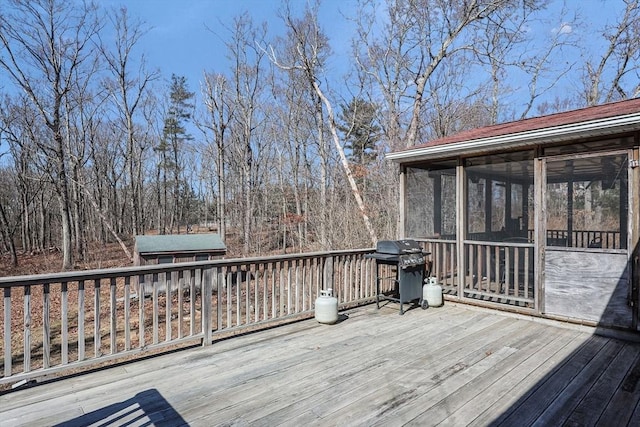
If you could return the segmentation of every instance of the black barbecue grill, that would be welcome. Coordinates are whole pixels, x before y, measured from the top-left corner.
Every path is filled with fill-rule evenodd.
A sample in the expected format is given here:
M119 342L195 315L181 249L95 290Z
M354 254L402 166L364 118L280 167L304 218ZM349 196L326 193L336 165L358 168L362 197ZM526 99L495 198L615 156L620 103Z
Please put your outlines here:
M382 299L400 302L400 315L404 314L403 304L418 300L418 303L424 308L428 307L422 297L422 288L425 275L426 257L429 253L424 251L420 245L414 240L382 240L377 243L376 252L367 256L376 260L376 302L378 309ZM381 294L380 287L382 280L394 280L394 295ZM384 265L392 266L395 274L391 276L381 276L380 267Z

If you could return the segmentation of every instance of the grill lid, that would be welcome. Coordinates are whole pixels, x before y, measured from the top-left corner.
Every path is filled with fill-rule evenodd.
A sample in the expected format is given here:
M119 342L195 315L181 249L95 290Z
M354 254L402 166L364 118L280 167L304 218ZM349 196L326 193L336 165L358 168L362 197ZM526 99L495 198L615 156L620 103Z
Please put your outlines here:
M395 255L405 255L414 253L418 253L422 254L422 249L420 245L414 240L407 239L405 240L382 240L377 242L376 251L379 253Z

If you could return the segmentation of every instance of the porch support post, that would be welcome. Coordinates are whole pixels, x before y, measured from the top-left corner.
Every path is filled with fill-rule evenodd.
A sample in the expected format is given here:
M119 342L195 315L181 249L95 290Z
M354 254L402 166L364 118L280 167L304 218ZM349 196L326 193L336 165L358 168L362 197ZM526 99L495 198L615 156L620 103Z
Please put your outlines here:
M508 169L508 176L505 183L505 201L504 224L505 229L508 232L513 232L515 231L512 226L512 192L511 171L509 166Z
M545 258L546 234L546 200L545 196L546 176L545 160L539 158L539 153L534 160L534 233L535 239L534 268L535 304L535 308L538 313L543 313L545 309L544 304Z
M433 181L433 202L434 200L433 212L434 218L433 216L434 235L442 235L442 175L438 173L434 176Z
M493 197L492 193L493 191L493 180L490 178L485 178L485 211L484 216L485 214L485 233L488 235L492 230L492 219L493 205L492 207Z
M573 247L574 243L573 242L574 218L574 181L572 177L568 182L567 195L567 243L566 247Z
M630 258L628 264L631 270L629 276L631 281L630 286L630 298L632 306L632 329L638 331L639 330L639 311L640 299L639 295L640 277L640 230L638 230L640 223L640 167L636 166L640 158L638 148L629 151L629 160L633 166L629 168L628 175L628 198L627 245L628 243L627 252Z
M535 237L529 234L529 188L530 188L529 184L525 182L522 186L522 192L523 196L522 203L522 222L521 226L527 233L527 238Z
M467 214L466 203L466 196L465 175L464 171L463 160L459 158L456 170L456 210L457 214L456 223L456 238L457 260L457 292L459 301L464 297L464 286L466 278L465 268L467 261L465 258L464 241L466 238L466 218Z
M398 220L397 235L399 239L405 238L405 227L406 205L406 187L407 183L406 176L406 167L403 165L399 165L399 207Z

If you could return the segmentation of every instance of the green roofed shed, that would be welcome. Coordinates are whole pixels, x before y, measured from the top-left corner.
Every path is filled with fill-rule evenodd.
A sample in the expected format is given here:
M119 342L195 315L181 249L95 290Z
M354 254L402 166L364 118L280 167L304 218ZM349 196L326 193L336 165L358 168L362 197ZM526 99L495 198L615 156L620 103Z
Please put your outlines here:
M222 258L226 253L226 247L219 234L209 233L211 234L156 235L143 235L135 237L134 262L135 265L146 265L164 263L174 263L181 262L202 261Z

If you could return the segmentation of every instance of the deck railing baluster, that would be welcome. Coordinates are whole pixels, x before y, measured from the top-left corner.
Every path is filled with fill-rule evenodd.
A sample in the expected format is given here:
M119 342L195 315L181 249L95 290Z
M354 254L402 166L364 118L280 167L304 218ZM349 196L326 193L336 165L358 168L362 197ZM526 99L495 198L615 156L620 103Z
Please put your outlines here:
M260 317L260 300L259 295L260 283L258 275L258 270L255 264L252 264L251 269L251 279L253 290L253 296L254 308L253 312L254 318L254 322L258 322Z
M152 304L152 312L153 344L158 344L159 340L159 297L158 292L159 282L159 276L164 277L163 273L153 275Z
M51 342L50 337L51 337L50 316L50 285L46 283L43 287L43 366L45 369L50 367ZM25 316L26 314L26 306L25 308Z
M208 273L204 269L197 277L203 274L201 305L201 312L204 320L205 310L211 310L213 306L213 302L209 303L205 298L204 287L204 274L211 274L212 283L211 287L213 296L213 290L216 290L216 316L217 320L215 329L219 330L223 328L224 309L224 304L223 300L225 295L224 276L221 268L214 268Z
M202 345L207 346L211 344L212 340L212 310L211 312L212 304L212 298L214 278L218 277L218 268L205 268L202 272L202 287L201 294L202 308L201 312L202 320L202 330L203 334ZM219 284L217 289L220 289Z
M174 285L172 281L172 272L167 272L162 275L164 279L162 288L164 289L165 303L165 342L170 342L172 335L172 289Z
M25 286L24 291L24 311L23 322L24 328L23 337L23 372L30 372L31 368L31 307L30 300L31 290L31 286Z
M145 286L145 275L139 275L138 278L138 323L138 344L139 348L143 348L146 344L145 335L145 307L146 303Z
M197 270L189 270L188 280L189 286L189 295L190 313L189 317L190 319L189 330L189 334L192 336L196 334L195 323L196 325L196 278Z
M174 276L177 284L177 290L176 288L177 296L177 336L179 340L184 337L183 329L184 307L183 308L184 301L184 281L185 279L184 274L189 272L177 271L172 273L172 282L173 280Z
M12 287L4 288L4 353L4 377L10 377L12 374L12 348L11 311L12 304L11 295Z
M503 278L504 286L504 293L508 296L510 292L512 278L510 273L513 271L516 278L517 276L517 271L512 263L512 259L511 254L514 253L515 260L514 261L515 266L517 266L517 257L518 253L517 248L514 252L513 248L506 247L508 248L504 248L504 280ZM513 286L514 294L517 295L518 289L517 285Z
M308 295L308 270L309 272L308 264L308 260L303 259L301 262L301 284L300 282L301 290L301 308L302 312L307 311Z
M528 248L524 248L524 270L526 273L524 276L524 298L529 298L529 288L530 284L529 279L530 274L528 274L530 266L529 265L530 248L526 247Z
M244 303L244 307L245 319L244 324L247 325L251 323L251 318L250 295L250 290L251 292L250 285L251 282L250 277L250 271L248 267L245 271L245 276L246 277L242 278L242 271L240 268L239 275L239 279L243 286L245 293Z
M243 317L243 293L244 285L245 281L241 277L240 267L238 266L235 270L236 277L233 280L235 281L235 285L236 317L236 322L235 326L240 326L244 324Z
M124 350L127 351L131 350L130 318L130 277L126 276L124 280L124 331L125 337Z
M224 281L225 279L224 286L224 293L226 301L226 315L227 313L226 327L229 328L232 326L232 313L233 295L232 293L233 289L231 279L231 273L228 267L225 270Z
M100 311L100 279L95 279L94 282L94 347L94 357L97 358L101 356L101 350Z
M117 312L116 308L117 303L116 296L116 279L111 277L110 282L110 342L110 354L115 354L117 351Z
M271 283L271 318L277 318L276 312L277 308L276 285L276 272L274 263L269 263L268 266Z
M68 300L68 283L65 281L61 283L62 303L62 307L61 314L62 318L61 331L62 336L61 341L61 352L62 364L68 364L69 360L69 332L68 313L69 309Z

